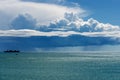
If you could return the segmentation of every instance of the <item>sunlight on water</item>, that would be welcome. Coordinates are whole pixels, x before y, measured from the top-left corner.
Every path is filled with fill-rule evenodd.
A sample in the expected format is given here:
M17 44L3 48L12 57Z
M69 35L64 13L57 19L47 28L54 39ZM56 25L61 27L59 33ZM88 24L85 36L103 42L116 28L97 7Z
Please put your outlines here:
M86 52L66 53L57 53L59 52L55 53L50 52L48 53L43 52L39 53L21 53L17 55L13 54L5 53L7 54L1 53L0 56L0 80L120 80L120 53L118 52L107 52L101 53L103 52Z

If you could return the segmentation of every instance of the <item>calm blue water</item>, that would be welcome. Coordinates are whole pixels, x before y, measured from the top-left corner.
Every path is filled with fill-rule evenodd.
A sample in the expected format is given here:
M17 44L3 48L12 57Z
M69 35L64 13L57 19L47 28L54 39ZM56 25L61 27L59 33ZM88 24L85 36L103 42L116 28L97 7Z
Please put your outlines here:
M16 54L2 53L0 55L0 80L120 80L120 52L70 52L72 53L66 52L57 52L59 53L53 52L41 52L39 53L21 53L17 55Z

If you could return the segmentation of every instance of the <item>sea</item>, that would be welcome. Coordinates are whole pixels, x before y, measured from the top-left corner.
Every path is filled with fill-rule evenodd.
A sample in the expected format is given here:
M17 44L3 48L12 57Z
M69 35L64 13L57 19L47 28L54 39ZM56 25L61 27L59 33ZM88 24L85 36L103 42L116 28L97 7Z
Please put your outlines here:
M1 52L0 55L0 80L120 80L120 52L104 51L86 51L70 52L64 51L62 52L52 51L48 52L30 52L12 53L5 53Z

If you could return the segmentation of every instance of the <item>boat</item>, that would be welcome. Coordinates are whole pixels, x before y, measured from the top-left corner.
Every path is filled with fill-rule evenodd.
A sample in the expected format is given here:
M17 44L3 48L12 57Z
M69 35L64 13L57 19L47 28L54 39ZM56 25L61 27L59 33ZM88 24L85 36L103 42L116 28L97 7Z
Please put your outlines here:
M3 52L7 53L19 53L21 51L17 50L7 50Z

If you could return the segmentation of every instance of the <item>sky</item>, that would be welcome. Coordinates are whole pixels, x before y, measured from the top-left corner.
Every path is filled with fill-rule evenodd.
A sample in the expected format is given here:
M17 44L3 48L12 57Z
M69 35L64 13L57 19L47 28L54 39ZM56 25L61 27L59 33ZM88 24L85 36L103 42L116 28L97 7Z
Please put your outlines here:
M118 0L91 0L93 1L87 0L0 0L0 44L2 45L3 49L6 49L11 47L16 48L16 47L20 48L25 44L21 44L26 41L28 42L26 47L31 46L29 49L31 48L46 47L56 47L73 46L77 46L102 45L119 45L120 41L120 15L119 17L120 11L119 9L120 5L119 6L120 1ZM7 44L9 44L12 46L7 47ZM51 46L44 45L45 43L50 45ZM16 45L18 44L21 45L21 46ZM44 44L42 44L43 42L44 40Z
M93 1L87 0L69 0L69 1L77 3L83 7L83 8L88 10L89 12L90 10L91 15L88 15L91 17L96 19L101 22L114 24L115 25L120 25L119 21L120 23L120 15L119 17L120 11L119 10L120 4L119 6L120 0L91 0Z
M70 2L66 5L68 6L72 6L68 4L73 3L77 4L82 8L86 10L88 10L89 14L89 18L90 17L97 19L99 21L106 23L110 23L116 25L120 25L119 21L120 23L119 17L120 19L119 15L120 13L119 8L120 4L119 6L120 1L118 0L91 0L93 1L87 0L65 0L67 2ZM25 0L27 1L31 1L42 2L42 0ZM47 0L51 2L53 2L51 0ZM53 1L57 1L58 0L53 0ZM65 1L63 0L61 0L63 1ZM45 2L44 0L43 2Z

